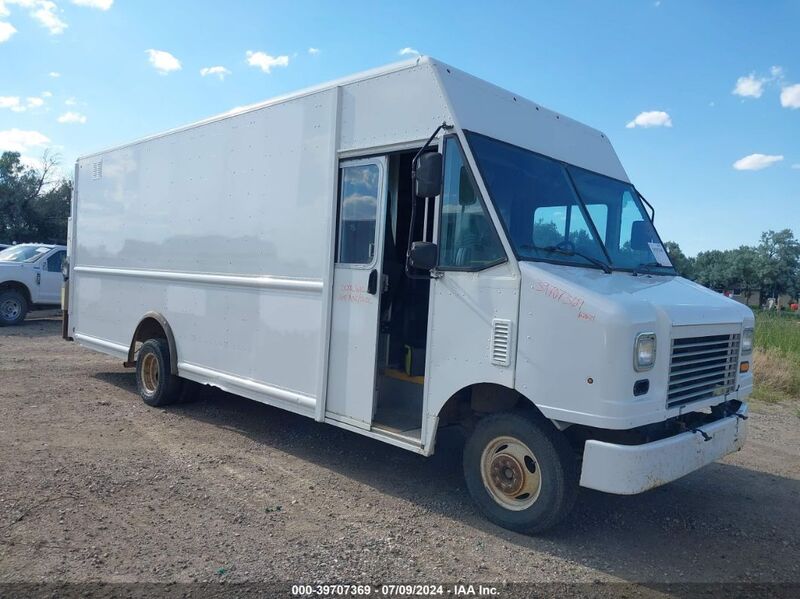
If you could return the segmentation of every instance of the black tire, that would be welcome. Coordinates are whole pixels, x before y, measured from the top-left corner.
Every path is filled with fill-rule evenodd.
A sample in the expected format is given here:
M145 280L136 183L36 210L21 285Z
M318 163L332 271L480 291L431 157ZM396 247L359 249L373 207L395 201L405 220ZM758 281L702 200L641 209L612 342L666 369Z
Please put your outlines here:
M550 422L535 414L514 412L490 415L480 420L465 445L463 464L468 491L479 508L489 520L507 529L527 534L538 533L554 526L570 512L578 494L578 468L575 454L567 440ZM529 449L532 458L515 459L511 452L519 453L519 446L504 444L503 438L519 441L525 449ZM535 492L514 495L525 488L536 488ZM525 486L518 487L519 480L526 480ZM485 484L483 471L490 481Z
M181 398L182 379L170 373L170 360L169 345L165 339L149 339L143 343L138 353L136 365L136 377L137 389L141 398L146 404L156 407L163 406L179 402Z
M0 292L0 326L10 326L17 325L24 321L26 315L29 308L27 301L24 295L18 291L12 289Z

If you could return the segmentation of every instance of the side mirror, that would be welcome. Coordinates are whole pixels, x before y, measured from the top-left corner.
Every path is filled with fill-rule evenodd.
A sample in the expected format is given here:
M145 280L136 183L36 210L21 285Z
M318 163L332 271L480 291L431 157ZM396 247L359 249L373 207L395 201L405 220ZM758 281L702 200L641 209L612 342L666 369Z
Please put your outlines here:
M474 188L465 166L460 167L459 184L459 205L463 207L474 205L477 199Z
M420 155L415 166L414 189L416 197L421 198L430 198L440 195L442 187L442 171L443 159L442 154L435 152L428 152Z
M648 222L642 221L635 221L632 223L631 230L630 243L631 249L638 251L650 249L648 243L652 241L651 229Z
M411 249L409 255L409 265L416 269L430 271L437 267L438 259L438 246L431 242L418 241L412 243Z

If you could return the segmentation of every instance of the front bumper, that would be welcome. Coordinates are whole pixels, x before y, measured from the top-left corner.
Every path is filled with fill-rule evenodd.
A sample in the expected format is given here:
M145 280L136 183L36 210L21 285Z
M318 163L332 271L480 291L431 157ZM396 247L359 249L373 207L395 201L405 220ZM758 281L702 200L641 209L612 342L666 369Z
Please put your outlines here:
M696 431L685 432L653 442L639 445L622 445L589 439L585 444L580 486L610 493L629 495L640 493L677 479L743 447L747 434L746 418L748 407L743 403L736 414L702 426ZM699 431L705 433L707 440Z

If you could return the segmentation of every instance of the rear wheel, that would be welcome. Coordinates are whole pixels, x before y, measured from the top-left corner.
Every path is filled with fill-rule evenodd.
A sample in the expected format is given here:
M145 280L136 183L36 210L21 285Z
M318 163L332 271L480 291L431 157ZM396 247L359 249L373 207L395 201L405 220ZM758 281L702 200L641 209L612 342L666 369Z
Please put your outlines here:
M162 406L179 402L181 395L182 380L171 373L169 346L165 339L149 339L143 343L139 351L136 366L136 373L137 389L144 402L151 406Z
M26 298L18 291L12 289L0 292L0 326L6 326L17 325L23 321L28 311L28 304Z
M502 413L485 417L479 421L464 450L464 473L470 495L489 520L505 528L524 533L541 532L555 525L569 513L577 496L578 479L576 458L568 442L548 421L521 413Z

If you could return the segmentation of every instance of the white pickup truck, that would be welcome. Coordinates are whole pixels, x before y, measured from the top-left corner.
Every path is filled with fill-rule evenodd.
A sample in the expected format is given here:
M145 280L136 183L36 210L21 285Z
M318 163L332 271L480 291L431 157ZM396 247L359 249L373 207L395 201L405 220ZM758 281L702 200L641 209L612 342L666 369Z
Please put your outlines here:
M63 284L62 265L66 255L66 246L46 244L19 244L0 251L0 326L15 325L23 321L29 309L33 307L58 306L61 301L61 289Z

